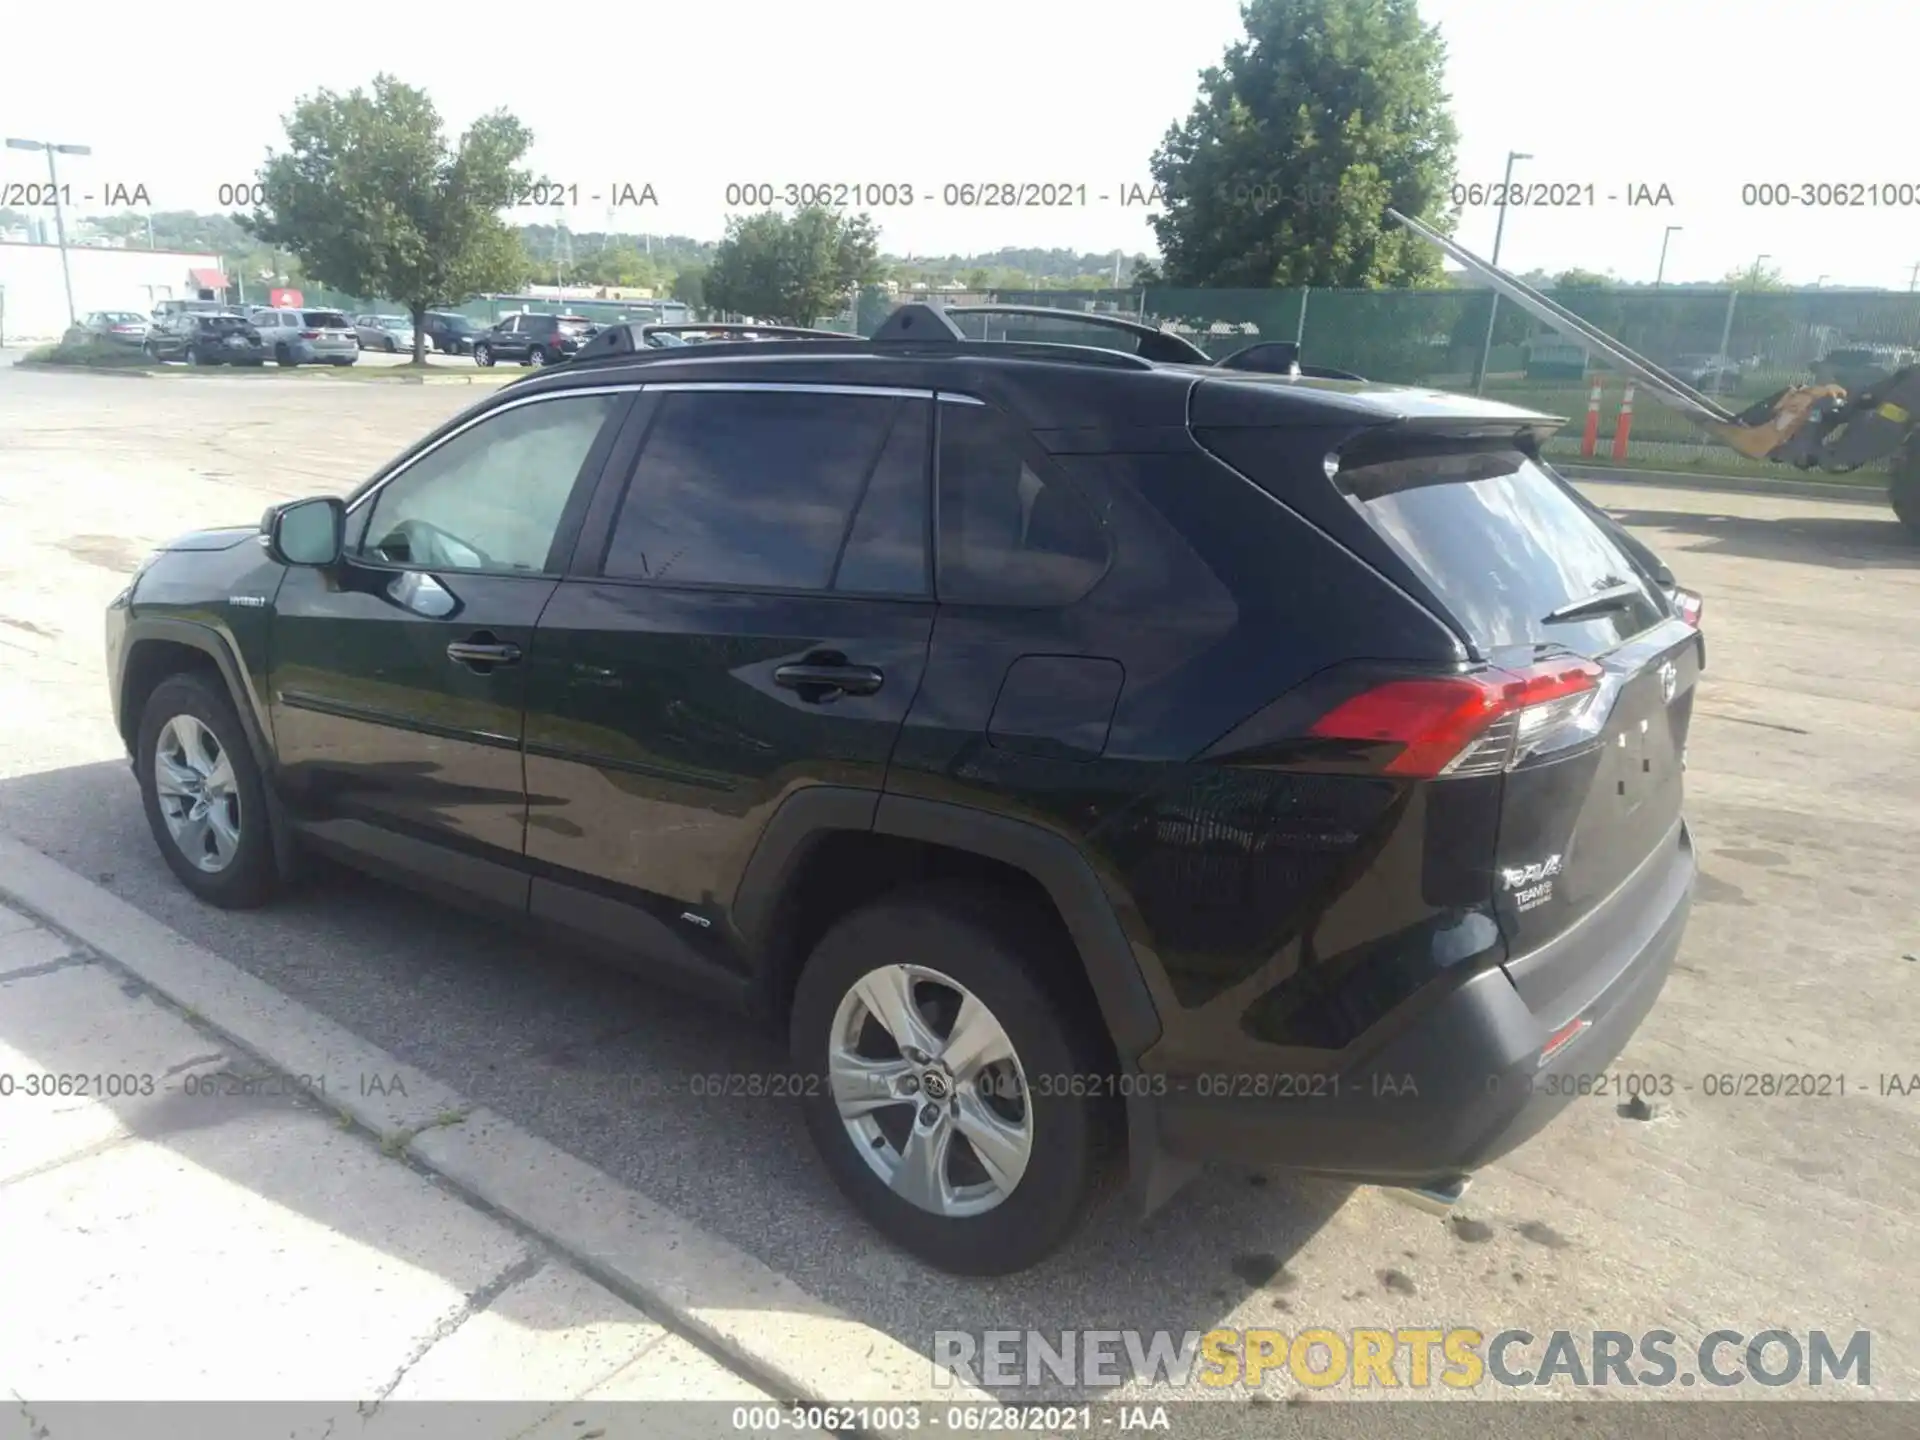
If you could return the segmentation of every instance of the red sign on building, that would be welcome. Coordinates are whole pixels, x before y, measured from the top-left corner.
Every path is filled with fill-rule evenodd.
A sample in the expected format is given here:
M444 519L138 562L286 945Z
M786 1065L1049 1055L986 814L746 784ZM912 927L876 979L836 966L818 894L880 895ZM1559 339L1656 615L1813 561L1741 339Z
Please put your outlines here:
M291 289L272 289L269 293L269 305L274 308L299 308L302 304L302 295L300 291Z

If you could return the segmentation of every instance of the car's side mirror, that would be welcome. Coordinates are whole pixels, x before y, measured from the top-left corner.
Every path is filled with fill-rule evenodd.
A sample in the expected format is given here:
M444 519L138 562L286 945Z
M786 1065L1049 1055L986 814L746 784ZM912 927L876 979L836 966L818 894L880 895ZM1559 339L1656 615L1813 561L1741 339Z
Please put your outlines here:
M325 496L291 502L269 509L263 519L261 529L262 540L270 556L278 563L295 566L326 567L338 563L344 551L346 507L339 497Z

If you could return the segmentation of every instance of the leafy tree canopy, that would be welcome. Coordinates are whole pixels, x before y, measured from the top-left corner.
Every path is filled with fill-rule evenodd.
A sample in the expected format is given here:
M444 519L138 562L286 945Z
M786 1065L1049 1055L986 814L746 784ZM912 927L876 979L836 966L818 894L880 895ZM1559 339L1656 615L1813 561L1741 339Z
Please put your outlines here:
M1785 283L1780 269L1764 265L1757 261L1752 265L1729 272L1722 284L1739 291L1764 292L1782 291L1789 288Z
M701 282L706 307L776 323L810 327L823 316L838 312L858 285L881 278L876 230L867 215L844 216L822 206L799 209L791 218L774 210L733 220Z
M1457 134L1444 89L1445 48L1436 28L1422 23L1415 0L1248 0L1242 12L1248 35L1202 75L1199 97L1187 121L1171 128L1150 164L1167 206L1154 220L1167 284L1181 286L1283 287L1303 285L1360 288L1441 286L1441 253L1383 216L1389 206L1448 231Z
M531 133L512 115L500 110L481 118L452 144L427 93L382 73L369 91L357 87L345 96L322 90L302 100L286 122L287 149L270 155L260 174L267 202L243 222L252 235L298 256L304 273L319 283L355 295L388 297L408 307L416 326L415 361L424 364L423 316L431 308L458 304L480 293L514 289L527 280L530 265L516 234L501 217L532 182L520 163L532 143Z

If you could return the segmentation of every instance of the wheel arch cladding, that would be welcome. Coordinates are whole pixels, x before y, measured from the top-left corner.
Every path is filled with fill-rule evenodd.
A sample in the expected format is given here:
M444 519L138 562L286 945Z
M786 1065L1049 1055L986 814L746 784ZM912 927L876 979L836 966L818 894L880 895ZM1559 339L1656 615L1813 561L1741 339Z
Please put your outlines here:
M732 910L735 927L761 970L762 1002L773 1017L785 1017L800 969L813 946L838 917L863 904L908 885L939 879L971 880L993 886L1030 914L1077 964L1060 967L1076 1002L1090 1002L1116 1063L1130 1067L1160 1036L1160 1019L1111 904L1095 875L1069 842L1027 822L951 804L825 786L792 795L775 815L740 880Z

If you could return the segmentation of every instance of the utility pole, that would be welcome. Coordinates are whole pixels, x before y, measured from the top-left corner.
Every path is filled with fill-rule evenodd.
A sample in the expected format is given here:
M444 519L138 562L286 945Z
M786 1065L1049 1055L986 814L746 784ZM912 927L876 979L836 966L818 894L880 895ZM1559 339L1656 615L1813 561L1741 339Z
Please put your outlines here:
M1920 262L1916 262L1910 273L1909 293L1915 293L1916 287L1920 285Z
M1658 287L1662 285L1664 277L1664 272L1671 236L1685 227L1677 225L1671 225L1666 228L1662 244L1659 263L1654 286Z
M1491 259L1491 263L1497 268L1504 231L1504 225L1511 188L1511 178L1516 161L1535 158L1528 153L1510 151L1507 157ZM1476 368L1474 388L1477 395L1483 391L1487 367L1494 335L1499 301L1498 293L1490 290L1489 318L1482 351Z
M4 143L8 149L46 152L55 213L56 230L70 327L76 322L67 245L64 227L64 211L61 201L55 158L56 154L86 156L92 154L89 146L8 137Z

